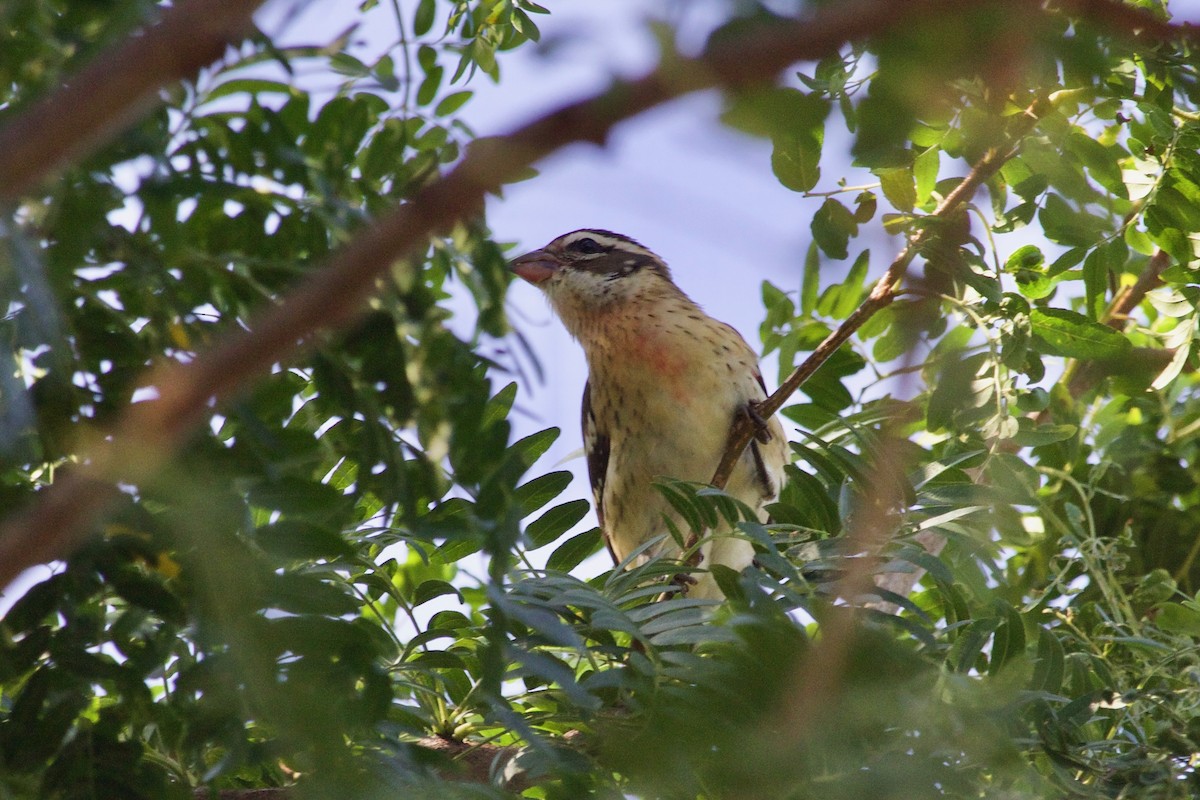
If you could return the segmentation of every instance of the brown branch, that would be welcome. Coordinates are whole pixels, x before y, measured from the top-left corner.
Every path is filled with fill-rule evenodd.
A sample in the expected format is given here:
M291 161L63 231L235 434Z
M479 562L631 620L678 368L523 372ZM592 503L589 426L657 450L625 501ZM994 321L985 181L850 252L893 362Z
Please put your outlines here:
M1148 292L1162 285L1161 275L1170 264L1170 258L1164 251L1158 250L1151 257L1133 285L1119 292L1106 312L1104 322L1115 329L1119 329L1123 327L1132 313L1141 303Z
M761 418L768 418L779 411L787 400L812 376L827 359L876 313L893 301L898 285L912 260L931 235L931 228L925 227L912 236L874 287L866 300L797 367L771 396L756 409ZM1107 28L1114 34L1138 39L1148 36L1163 42L1181 40L1200 41L1200 28L1189 24L1173 25L1141 9L1135 9L1116 0L1064 0L1058 5L1065 10ZM974 192L1013 156L1020 139L1032 129L1049 107L1040 100L1025 111L1024 125L1011 135L1012 145L1003 152L994 149L985 155L962 182L929 216L945 218L956 211L973 196ZM710 483L720 489L725 486L736 464L755 433L754 421L740 414L733 423L725 452ZM1151 277L1144 273L1137 284L1113 308L1109 316L1128 314L1154 285L1166 264L1156 258L1157 270ZM933 539L922 543L931 553L939 552L943 543Z
M786 733L774 741L782 754L794 752L836 704L836 695L855 634L855 614L852 608L838 609L822 623L822 639L802 663L790 683L794 690L781 709L777 729ZM912 237L862 305L801 364L759 410L763 416L777 412L790 395L873 314L891 302L897 285L928 232L922 231ZM857 519L851 520L847 538L850 553L870 553L886 542L892 528L886 509L903 498L894 490L898 483L888 478L903 470L893 448L881 448L872 467L879 479L871 483L884 498L865 510ZM1174 27L1156 20L1146 25L1147 14L1124 5L1100 0L1085 0L1062 4L1108 25L1115 33L1139 35L1148 33L1163 41L1179 38L1197 39L1200 33L1195 26ZM1135 284L1115 299L1105 321L1118 328L1145 297L1146 293L1161 284L1161 274L1170 261L1161 251L1153 256ZM974 191L1016 153L1011 147L1005 155L992 151L933 213L942 216L954 210L951 198L959 194L958 205L969 200ZM722 486L753 433L752 426L739 419L734 425L726 455L713 478L714 485ZM850 558L847 563L847 571L838 584L837 594L852 601L855 594L869 591L872 583L866 560ZM924 571L895 574L901 576L894 586L888 584L889 575L874 575L874 585L906 595ZM1025 127L1011 138L1014 148L1047 109L1036 104L1026 111ZM945 538L930 531L918 537L923 548L936 555L945 544Z
M795 391L819 369L822 364L876 313L891 303L910 263L934 234L935 225L923 224L909 239L863 302L837 329L830 333L767 399L756 408L761 418L768 418L778 412ZM997 172L1015 153L1015 148L1023 136L1031 130L1046 109L1043 101L1039 101L1026 110L1023 124L1011 134L1011 144L1005 148L989 150L963 179L923 221L947 219L969 201L979 187ZM754 421L740 414L734 422L725 452L710 482L719 489L725 486L735 466L755 432Z
M1119 330L1125 326L1131 313L1138 307L1148 292L1162 285L1161 274L1170 264L1170 258L1164 251L1158 250L1148 261L1135 283L1118 294L1114 299L1106 313L1103 322L1113 328ZM1071 397L1081 397L1097 385L1106 375L1111 374L1111 366L1101 361L1085 363L1076 362L1074 369L1068 367L1068 390ZM1043 414L1050 410L1046 409Z
M775 414L798 388L817 371L822 364L876 313L891 304L910 263L935 234L936 225L925 224L910 236L905 246L895 258L862 304L834 331L825 338L814 350L757 409L760 417L767 418ZM989 150L974 166L965 178L951 191L925 220L945 220L962 209L980 187L1014 156L1023 137L1028 134L1051 106L1048 101L1038 100L1025 111L1021 124L1009 133L1009 141L1006 146ZM753 421L739 415L732 425L727 448L711 482L717 488L724 487L739 459L755 432ZM876 576L875 585L905 595L923 573L918 571L915 575L905 572L901 578L892 578L887 574ZM945 544L941 537L934 535L919 541L927 551L936 555ZM892 609L891 603L872 603L879 608Z
M500 776L505 789L512 792L522 792L531 785L525 774L521 772L509 775L506 769L511 761L523 751L521 747L470 742L434 736L420 739L416 745L452 758L457 769L448 773L447 778L473 783L491 784L495 775ZM574 738L568 734L565 738L569 742Z
M0 131L0 205L11 203L66 164L89 155L156 104L156 90L194 75L198 70L218 59L229 45L243 39L251 29L250 17L263 0L186 0L167 9L156 23L129 37L123 45L105 51L60 88L28 109Z
M1094 25L1102 27L1113 35L1132 39L1141 42L1151 41L1165 43L1184 41L1194 44L1200 43L1200 26L1189 23L1171 23L1148 10L1130 5L1119 0L1054 0L1048 5L1065 12L1068 16L1084 18Z
M507 774L506 767L521 751L519 747L470 742L438 736L428 736L410 743L415 746L437 754L446 761L447 767L438 769L439 775L449 781L489 785L501 785L509 792L520 793L531 785L524 773ZM304 794L292 786L276 787L212 790L206 787L198 787L193 792L193 800L286 800ZM568 735L565 740L570 744L573 738Z
M503 137L475 141L458 167L364 229L276 306L267 309L244 330L235 331L191 363L166 365L153 372L146 383L159 391L159 399L129 408L110 436L86 449L76 469L43 491L33 506L0 524L0 588L28 566L69 554L81 543L119 481L135 485L154 476L186 434L210 412L215 402L227 400L254 378L296 353L315 332L339 328L355 317L381 277L401 258L423 245L429 235L479 211L485 195L519 176L527 167L562 146L577 141L603 142L615 123L686 93L716 86L741 86L769 80L795 61L823 57L845 44L900 24L912 24L929 15L953 13L976 5L980 0L928 0L898 4L887 0L865 0L831 6L804 20L775 21L720 40L698 58L672 58L641 79L619 83L595 98L570 104Z
M219 57L226 46L243 38L250 29L250 17L263 0L187 0L167 9L159 20L118 48L108 50L58 90L0 130L0 204L13 201L67 163L82 158L110 140L154 103L156 90L189 77ZM1058 8L1102 26L1115 35L1161 42L1200 41L1200 28L1191 24L1172 24L1145 10L1114 0L1058 0ZM862 2L849 5L842 13L831 9L813 20L815 25L848 26L842 41L860 38L890 27L904 17L918 17L939 6L948 14L979 3L945 1L908 4L919 7L890 9L883 2ZM792 24L780 24L780 36L790 35ZM816 57L824 53L814 52L794 59ZM745 71L762 75L752 64ZM755 54L748 53L745 58L753 62Z

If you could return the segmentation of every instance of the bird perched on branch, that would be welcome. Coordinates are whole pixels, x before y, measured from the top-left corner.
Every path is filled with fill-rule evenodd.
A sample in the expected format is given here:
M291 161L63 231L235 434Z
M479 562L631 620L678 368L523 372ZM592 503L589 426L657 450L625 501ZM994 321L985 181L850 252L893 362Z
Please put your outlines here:
M739 415L748 415L757 424L757 435L743 453L725 490L763 515L762 507L777 498L788 459L787 441L778 419L762 420L755 408L767 395L754 352L733 328L708 316L674 283L665 261L633 239L609 231L584 229L568 233L510 263L514 273L542 290L569 332L583 345L590 375L583 394L582 423L587 462L599 523L611 553L618 564L649 539L668 532L664 514L686 535L688 528L652 483L661 477L708 483L721 458L732 426ZM749 565L754 554L750 542L720 530L706 532L697 554L688 554L701 570L719 563L738 571ZM722 598L714 578L702 570L687 590L690 597ZM679 557L682 551L669 535L646 556Z

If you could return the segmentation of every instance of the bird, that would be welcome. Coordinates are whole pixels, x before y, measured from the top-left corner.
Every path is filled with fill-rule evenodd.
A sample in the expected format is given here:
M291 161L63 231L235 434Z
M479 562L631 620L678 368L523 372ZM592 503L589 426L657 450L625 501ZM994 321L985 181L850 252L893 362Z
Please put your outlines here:
M734 328L707 315L674 281L666 261L630 237L602 229L581 229L559 236L541 248L510 261L511 271L544 293L557 317L582 347L589 368L582 399L582 428L586 460L598 523L615 563L620 564L652 538L662 537L629 563L635 566L653 557L680 558L683 554L665 520L687 535L688 526L653 484L662 477L708 484L722 457L732 426L740 415L750 415L757 433L738 461L724 491L751 507L766 522L765 506L778 498L790 452L779 418L761 419L756 407L768 396L756 353ZM706 531L698 552L687 554L697 570L677 581L687 597L720 600L725 598L709 569L716 563L740 572L753 562L752 543L728 530Z

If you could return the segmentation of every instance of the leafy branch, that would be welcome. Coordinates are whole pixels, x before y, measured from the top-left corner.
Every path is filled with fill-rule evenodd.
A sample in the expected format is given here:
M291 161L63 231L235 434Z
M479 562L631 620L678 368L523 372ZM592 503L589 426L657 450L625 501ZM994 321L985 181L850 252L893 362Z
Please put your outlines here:
M787 400L857 331L878 312L889 305L896 297L900 283L913 259L936 234L937 220L946 220L958 212L971 199L978 188L995 174L1016 153L1021 138L1032 130L1048 107L1048 101L1040 100L1026 109L1021 123L1011 135L1009 143L1003 147L992 148L978 161L968 174L921 223L864 300L837 329L830 333L772 394L757 406L756 410L762 418L767 418L779 411ZM710 482L719 488L725 487L735 465L756 431L753 419L739 415L733 424L726 450Z
M715 41L702 56L672 59L640 79L618 82L596 97L567 105L499 138L477 140L454 170L418 191L411 199L375 220L277 305L266 309L243 330L236 330L191 363L164 365L152 370L142 385L156 390L159 398L129 408L109 435L87 450L76 468L46 489L32 507L8 518L0 528L0 587L27 567L69 554L85 540L90 525L111 499L118 481L135 485L154 476L184 438L220 402L228 400L277 363L295 356L318 332L338 329L357 317L366 299L394 263L422 246L431 235L479 212L485 195L518 178L529 166L561 147L577 141L603 142L615 124L680 95L717 86L738 87L769 80L795 61L819 58L854 40L866 38L899 25L912 25L929 16L959 12L979 4L979 0L934 0L902 4L872 0L830 7L805 19L770 22ZM127 58L137 49L125 46L114 57ZM104 120L103 129L111 129L122 116ZM55 95L45 102L57 108L65 102ZM21 118L11 124L22 130L30 124ZM183 37L185 32L172 28L173 35ZM11 134L0 132L0 143ZM401 268L416 273L416 265Z

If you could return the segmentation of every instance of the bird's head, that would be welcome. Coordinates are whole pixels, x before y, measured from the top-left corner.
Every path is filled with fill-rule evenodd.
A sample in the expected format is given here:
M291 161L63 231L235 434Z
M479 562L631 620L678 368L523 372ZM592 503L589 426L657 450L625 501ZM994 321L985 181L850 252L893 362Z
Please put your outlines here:
M511 262L513 272L544 291L564 321L570 326L571 317L612 307L638 299L650 299L665 292L678 292L673 283L667 265L654 253L629 237L603 230L582 229L558 237L544 247L521 256Z

